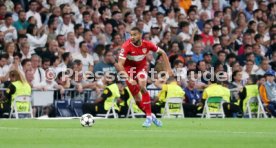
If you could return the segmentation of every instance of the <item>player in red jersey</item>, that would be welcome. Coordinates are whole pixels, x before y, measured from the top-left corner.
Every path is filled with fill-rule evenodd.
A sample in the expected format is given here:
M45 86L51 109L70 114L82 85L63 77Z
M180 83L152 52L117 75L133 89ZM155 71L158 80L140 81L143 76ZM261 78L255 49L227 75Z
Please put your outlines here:
M162 122L157 119L154 114L151 113L151 105L150 96L146 88L147 80L147 76L148 76L146 71L147 67L147 63L146 56L149 51L157 52L163 58L165 67L169 75L172 75L172 72L168 58L165 52L157 46L150 42L151 41L142 40L142 33L140 29L135 27L130 31L131 39L127 40L123 45L120 53L118 63L119 71L124 73L124 76L128 78L126 82L137 104L141 110L145 112L146 116L146 120L143 124L143 127L147 127L151 126L152 121L158 127L162 126Z

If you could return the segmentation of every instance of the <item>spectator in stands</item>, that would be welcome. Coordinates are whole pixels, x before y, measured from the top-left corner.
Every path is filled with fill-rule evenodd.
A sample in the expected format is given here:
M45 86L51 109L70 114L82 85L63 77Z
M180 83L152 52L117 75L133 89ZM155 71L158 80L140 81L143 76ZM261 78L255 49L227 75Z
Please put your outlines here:
M256 72L255 74L258 75L264 75L266 71L268 71L270 69L269 64L269 60L267 59L262 59L261 64L259 68Z
M35 49L36 54L43 58L47 58L51 60L51 64L52 62L53 64L55 57L57 57L59 53L58 54L59 50L61 50L58 46L58 44L56 40L51 40L48 44L48 48L39 48Z
M46 85L45 72L40 66L41 66L41 59L38 55L34 54L35 55L32 55L31 59L32 67L34 71L34 78L32 82L33 86L33 88L41 89L44 90Z
M94 70L95 73L100 72L103 74L103 73L108 72L117 73L116 68L117 65L116 64L114 55L112 51L108 50L106 50L104 54L104 58L103 61L100 62L95 65Z
M6 13L8 14L5 14L5 21L4 26L3 24L0 28L0 31L4 32L4 39L5 43L12 42L17 40L17 33L16 28L12 26L13 22L12 15L10 13Z
M7 79L7 75L9 71L9 67L7 63L8 57L8 55L6 54L2 55L0 55L0 81L1 83L6 81Z
M203 47L202 43L198 42L195 42L193 46L193 49L192 49L194 53L192 60L195 62L197 62L203 60L203 54L202 53Z
M183 106L185 115L185 117L196 117L196 114L202 112L202 107L203 105L201 101L201 93L195 88L195 84L196 80L194 78L190 77L188 79L188 83L186 88L184 89L185 93L185 98Z
M81 24L76 24L74 27L74 31L77 43L79 45L80 42L84 40L82 34L83 36L84 29Z
M13 63L14 57L13 59L13 55L15 52L15 43L13 42L8 42L6 45L5 49L7 54L8 54L9 58L8 59L8 63L9 65Z
M52 40L55 40L57 36L56 31L57 33L58 21L58 16L54 15L51 15L50 19L48 20L47 35L48 33L47 42L48 42Z
M26 42L27 42L27 38L26 34L22 35L23 34L19 35L18 36L16 47L16 50L17 48L16 52L20 52L22 50L21 47L22 49L22 44Z
M85 71L93 71L93 65L94 67L93 58L89 53L88 50L88 46L86 42L84 41L83 41L79 44L80 52L78 53L76 53L72 55L73 57L73 59L77 59L82 61L84 66L83 69Z
M26 58L28 59L23 59L21 63L23 72L26 73L26 71L29 71L27 70L31 71L32 69L32 64L31 59Z
M93 73L90 71L88 72L83 70L83 66L82 61L81 61L77 59L78 60L74 60L73 67L73 73L71 83L79 92L83 92L83 89L96 89L97 93L98 92L100 91L96 88L96 83L92 82L91 82L87 79L89 78L89 74Z
M210 32L212 28L211 27L213 26L209 25L211 24L205 23L203 27L204 28L202 33L201 36L202 36L204 45L208 46L212 46L214 43L214 39L212 35L210 35Z
M29 17L33 16L35 19L37 23L37 26L35 27L39 28L42 27L42 22L41 17L37 10L38 8L38 2L34 0L31 0L29 3L29 10L26 14L26 18L29 19Z
M68 32L67 35L67 39L65 43L64 47L67 53L68 52L74 53L79 52L79 47L75 38L75 36L74 32Z
M36 26L32 24L30 24L27 29L27 34L28 42L30 45L30 52L33 53L34 53L34 49L38 47L44 47L47 41L47 34L45 34L45 29L43 28L38 30Z
M72 32L74 32L74 26L71 19L71 14L69 13L63 13L62 15L63 23L58 26L58 34L65 35L66 37L67 33Z
M272 55L272 61L270 63L271 68L275 71L276 69L276 51L274 51Z
M28 42L24 42L23 44L22 42L21 49L20 53L22 54L22 60L25 59L30 59L31 58L30 47L29 43Z
M46 58L43 58L42 61L42 66L41 67L44 71L49 70L49 69L51 65L51 63L50 59Z
M69 68L72 66L73 60L72 54L70 52L66 52L64 53L63 53L61 57L62 57L62 61L58 66L61 71L66 71L68 67ZM60 71L56 72L59 73Z
M265 107L268 109L272 116L276 117L276 85L274 79L275 81L275 72L272 70L270 70L265 73L266 79L266 80L265 84L261 85L259 89L260 93L260 96Z
M64 48L65 44L65 40L66 40L64 35L60 34L58 36L57 34L56 40L58 43L58 47L63 48L65 50Z
M105 56L103 56L106 50L105 51L105 46L101 44L98 44L95 48L93 54L92 54L94 61L94 63L95 65L101 61L103 61L104 57Z
M13 25L16 29L19 35L20 34L26 34L28 25L28 22L26 20L26 14L24 10L20 10L18 13L19 18L18 19L17 21L13 23Z

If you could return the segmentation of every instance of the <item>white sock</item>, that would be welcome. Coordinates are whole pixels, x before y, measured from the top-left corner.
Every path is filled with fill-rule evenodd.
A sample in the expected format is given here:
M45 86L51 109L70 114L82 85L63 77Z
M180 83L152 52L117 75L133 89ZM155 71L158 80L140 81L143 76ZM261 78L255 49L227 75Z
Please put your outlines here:
M152 116L146 116L146 118L148 118L152 119Z
M152 118L156 118L155 114L151 113Z

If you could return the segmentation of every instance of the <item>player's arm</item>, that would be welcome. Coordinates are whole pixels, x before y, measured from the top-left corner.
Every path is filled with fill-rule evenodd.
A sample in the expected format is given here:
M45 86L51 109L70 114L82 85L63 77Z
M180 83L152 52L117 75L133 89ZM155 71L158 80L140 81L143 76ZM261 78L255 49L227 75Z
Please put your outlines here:
M167 73L168 71L169 76L173 76L173 72L171 68L169 60L166 53L163 49L159 48L158 47L157 53L160 54L164 62Z
M128 77L127 73L124 68L124 66L126 59L122 57L119 57L118 62L117 68L119 73L121 74L119 75L125 78L128 79Z

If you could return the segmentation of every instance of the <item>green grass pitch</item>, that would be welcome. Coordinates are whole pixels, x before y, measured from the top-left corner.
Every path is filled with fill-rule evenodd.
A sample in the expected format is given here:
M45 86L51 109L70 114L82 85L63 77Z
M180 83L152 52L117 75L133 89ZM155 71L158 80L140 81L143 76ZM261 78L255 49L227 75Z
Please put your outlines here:
M251 148L276 148L276 121L272 119L198 119L162 119L164 125L162 128L158 128L153 125L147 129L140 127L144 119L110 119L106 120L98 119L93 127L82 127L78 119L68 120L43 120L27 119L25 120L0 120L0 131L1 135L0 140L0 147L3 148L26 147L43 147L47 148L66 147L76 147L80 148L84 147L99 148L109 147L112 148L164 148L229 148L234 148L238 147L242 148L246 147Z

